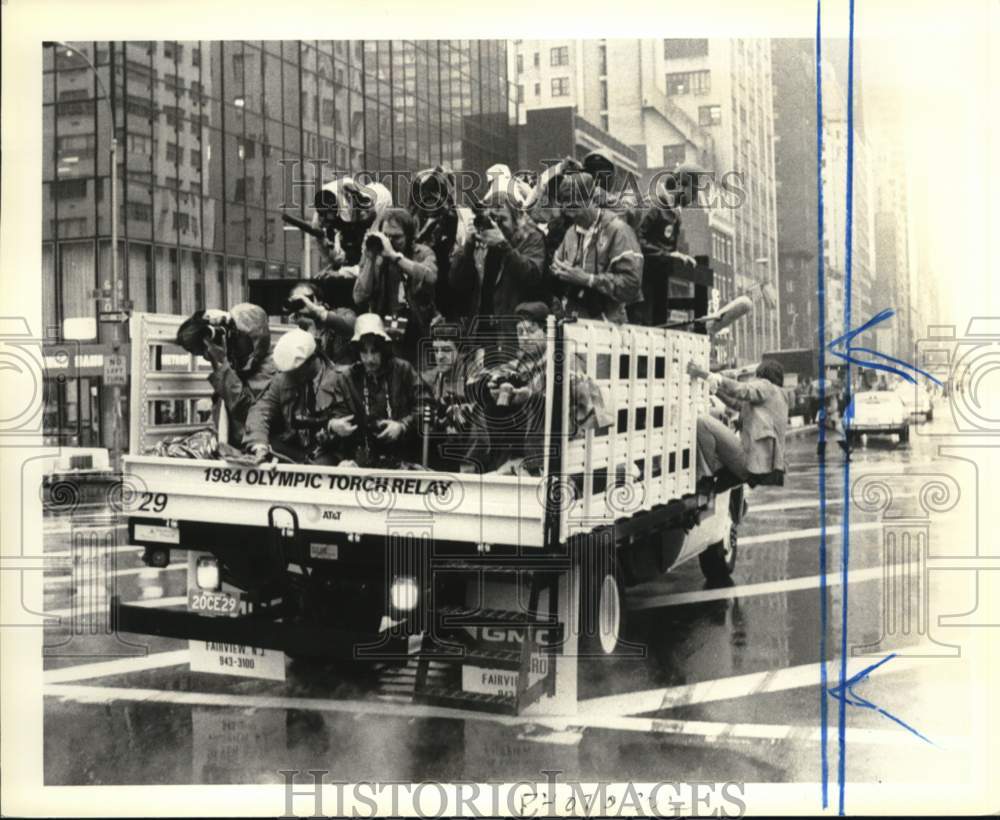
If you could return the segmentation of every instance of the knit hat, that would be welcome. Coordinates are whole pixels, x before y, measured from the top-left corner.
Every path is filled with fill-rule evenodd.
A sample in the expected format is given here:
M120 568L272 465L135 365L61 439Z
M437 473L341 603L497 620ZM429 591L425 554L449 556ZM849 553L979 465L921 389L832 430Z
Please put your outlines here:
M533 302L524 302L517 305L514 312L517 316L531 321L543 327L546 325L547 318L550 313L549 307L545 303L538 301Z
M316 340L309 332L295 328L284 333L276 344L273 353L273 359L278 372L285 372L294 371L307 361L316 352Z

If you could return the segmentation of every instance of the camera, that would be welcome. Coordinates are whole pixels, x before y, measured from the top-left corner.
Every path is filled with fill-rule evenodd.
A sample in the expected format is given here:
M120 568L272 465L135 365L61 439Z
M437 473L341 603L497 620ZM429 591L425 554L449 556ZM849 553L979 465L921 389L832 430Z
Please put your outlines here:
M304 309L306 305L304 300L300 298L294 299L287 299L283 306L283 313L290 314L296 313Z
M379 254L383 252L384 246L380 237L372 235L366 237L364 244L365 249L368 253L375 254Z
M231 318L220 324L212 324L205 316L205 310L199 310L182 323L177 332L176 344L188 352L200 356L205 355L206 347L208 343L228 345L229 337L235 326Z

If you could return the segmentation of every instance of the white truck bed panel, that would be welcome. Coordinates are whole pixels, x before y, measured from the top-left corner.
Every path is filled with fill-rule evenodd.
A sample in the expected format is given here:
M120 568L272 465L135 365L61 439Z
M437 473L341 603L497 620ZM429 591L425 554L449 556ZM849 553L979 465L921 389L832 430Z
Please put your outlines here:
M175 520L267 527L269 510L276 505L293 508L301 528L382 536L402 526L438 540L512 544L530 548L542 547L543 493L541 478L499 476L291 465L241 466L218 461L152 457L125 457L126 482L131 487L129 514Z

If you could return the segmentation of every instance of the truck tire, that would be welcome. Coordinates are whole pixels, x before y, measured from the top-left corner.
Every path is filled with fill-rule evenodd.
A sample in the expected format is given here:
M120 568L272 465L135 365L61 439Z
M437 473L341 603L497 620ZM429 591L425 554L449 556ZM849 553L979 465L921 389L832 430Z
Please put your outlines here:
M900 429L899 435L899 444L908 444L910 437L910 429L908 425Z
M703 573L708 583L719 583L729 580L735 568L738 550L737 524L731 523L728 541L721 541L711 545L699 555L699 562Z
M578 624L580 634L579 649L581 656L607 656L615 654L621 644L625 629L626 614L624 580L622 570L613 547L609 545L598 544L595 548L585 550L581 567Z

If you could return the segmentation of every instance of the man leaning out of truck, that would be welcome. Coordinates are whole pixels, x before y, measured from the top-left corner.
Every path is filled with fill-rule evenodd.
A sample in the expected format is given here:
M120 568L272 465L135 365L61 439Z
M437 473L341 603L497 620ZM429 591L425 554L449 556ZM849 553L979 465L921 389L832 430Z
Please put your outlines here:
M264 461L272 452L299 463L334 464L340 459L332 443L324 436L333 399L334 367L325 357L319 354L314 336L303 329L294 329L285 333L275 346L273 356L278 373L248 414L243 445L258 462Z
M225 407L228 420L228 437L230 445L239 446L243 438L247 416L252 406L264 392L277 372L271 354L271 339L266 312L259 306L248 303L234 305L229 311L209 309L202 313L202 322L217 332L198 331L199 323L186 322L178 334L182 346L188 347L181 338L187 326L202 334L200 341L203 356L212 365L212 372L208 378L214 390L212 416L217 425L221 406Z
M711 473L717 475L716 490L746 481L751 487L761 484L784 485L785 457L785 441L788 419L788 404L783 388L784 374L780 364L772 360L765 360L757 366L754 378L741 382L709 372L692 362L688 363L688 372L692 377L708 379L710 386L726 404L740 412L741 432L739 438L720 421L712 416L699 415L697 422L699 461L703 459Z
M351 345L358 360L348 369L339 372L333 384L332 417L327 428L329 433L337 437L345 459L343 466L377 467L394 469L412 467L419 459L420 413L425 402L426 388L411 364L393 354L393 345L379 314L369 313L358 316Z

